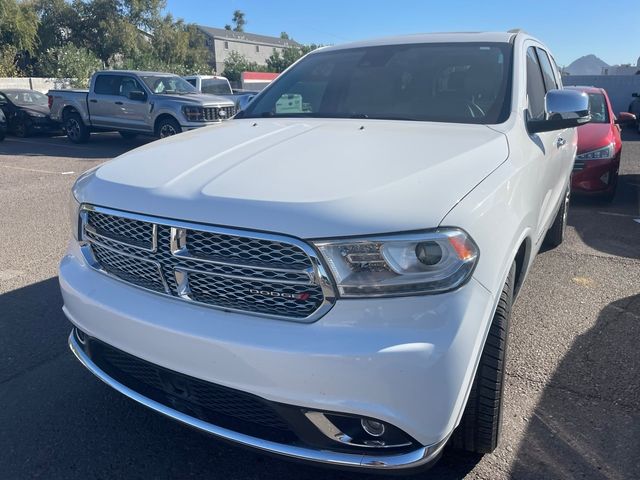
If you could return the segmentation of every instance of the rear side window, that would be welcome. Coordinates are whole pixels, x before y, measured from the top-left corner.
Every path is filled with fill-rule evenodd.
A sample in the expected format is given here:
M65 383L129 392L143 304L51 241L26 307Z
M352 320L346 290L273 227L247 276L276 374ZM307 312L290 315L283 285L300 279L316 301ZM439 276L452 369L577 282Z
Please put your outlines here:
M547 91L558 88L556 80L552 66L547 54L543 49L536 48L537 55L542 69L543 77L545 85Z
M185 80L193 86L196 87L196 80L194 79L187 79Z
M120 95L120 88L122 80L122 76L116 75L99 75L95 81L94 89L94 93L104 95Z
M545 85L537 56L533 47L527 49L527 90L529 115L532 120L543 120L545 117Z

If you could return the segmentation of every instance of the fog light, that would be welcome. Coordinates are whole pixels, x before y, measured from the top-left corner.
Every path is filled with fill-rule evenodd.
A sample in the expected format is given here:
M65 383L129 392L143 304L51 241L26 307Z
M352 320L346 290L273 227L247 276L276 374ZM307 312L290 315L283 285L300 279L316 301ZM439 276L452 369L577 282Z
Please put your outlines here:
M361 421L361 425L365 432L370 435L374 437L378 437L382 436L385 432L385 426L383 423L373 420L363 418Z
M610 174L611 173L607 172L600 177L600 181L605 184L608 184L609 180Z

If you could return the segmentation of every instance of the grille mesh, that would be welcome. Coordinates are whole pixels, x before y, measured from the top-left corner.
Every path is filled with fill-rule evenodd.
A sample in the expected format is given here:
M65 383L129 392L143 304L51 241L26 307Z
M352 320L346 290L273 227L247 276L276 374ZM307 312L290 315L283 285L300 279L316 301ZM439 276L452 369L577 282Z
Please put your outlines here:
M91 358L99 367L120 382L167 406L208 422L248 434L278 441L291 441L296 439L288 424L269 403L260 398L250 394L185 375L159 366L135 357L90 337L88 351Z
M306 252L296 245L282 242L192 229L187 230L186 249L188 257L175 255L171 250L171 226L156 224L157 239L153 240L154 224L91 211L87 219L89 230L85 227L83 237L89 243L98 268L129 283L154 291L221 308L295 319L305 319L315 313L325 301L323 290L314 280L313 265ZM180 290L176 280L176 271L185 273L188 280L187 288ZM146 246L156 245L155 251L139 249L144 238ZM102 238L91 235L91 228L101 232Z
M206 121L224 120L230 118L235 115L236 111L235 107L231 106L227 107L208 107L204 108L204 116ZM224 112L223 116L220 112Z

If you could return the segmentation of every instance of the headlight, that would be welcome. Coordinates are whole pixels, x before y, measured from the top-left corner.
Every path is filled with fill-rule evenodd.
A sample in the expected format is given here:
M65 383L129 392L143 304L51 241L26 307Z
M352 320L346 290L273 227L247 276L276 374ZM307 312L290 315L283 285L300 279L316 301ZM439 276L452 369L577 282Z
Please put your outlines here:
M615 145L612 143L605 147L577 155L576 158L578 160L591 160L608 159L614 156L615 149Z
M430 232L322 241L313 242L324 257L332 272L341 297L389 296L440 293L457 288L468 280L476 264L479 254L478 248L470 237L461 230L453 228L442 228Z
M45 114L38 112L33 111L29 111L28 110L27 115L31 117L42 118L46 117L46 114Z
M70 225L73 238L77 241L81 239L81 234L80 230L81 226L80 221L80 208L81 204L77 201L72 190L69 196L69 200L68 204Z
M199 106L183 106L182 109L183 113L188 121L196 122L200 122L205 121L204 112L204 108Z

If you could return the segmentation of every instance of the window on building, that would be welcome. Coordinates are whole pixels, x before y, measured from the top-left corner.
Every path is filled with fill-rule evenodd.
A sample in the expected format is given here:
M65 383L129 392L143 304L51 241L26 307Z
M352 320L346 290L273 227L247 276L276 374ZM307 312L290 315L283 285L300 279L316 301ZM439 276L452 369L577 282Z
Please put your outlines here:
M256 53L259 53L260 51L259 45L256 45L255 48Z
M224 49L227 50L229 49L229 45L228 41L225 41L224 44Z

